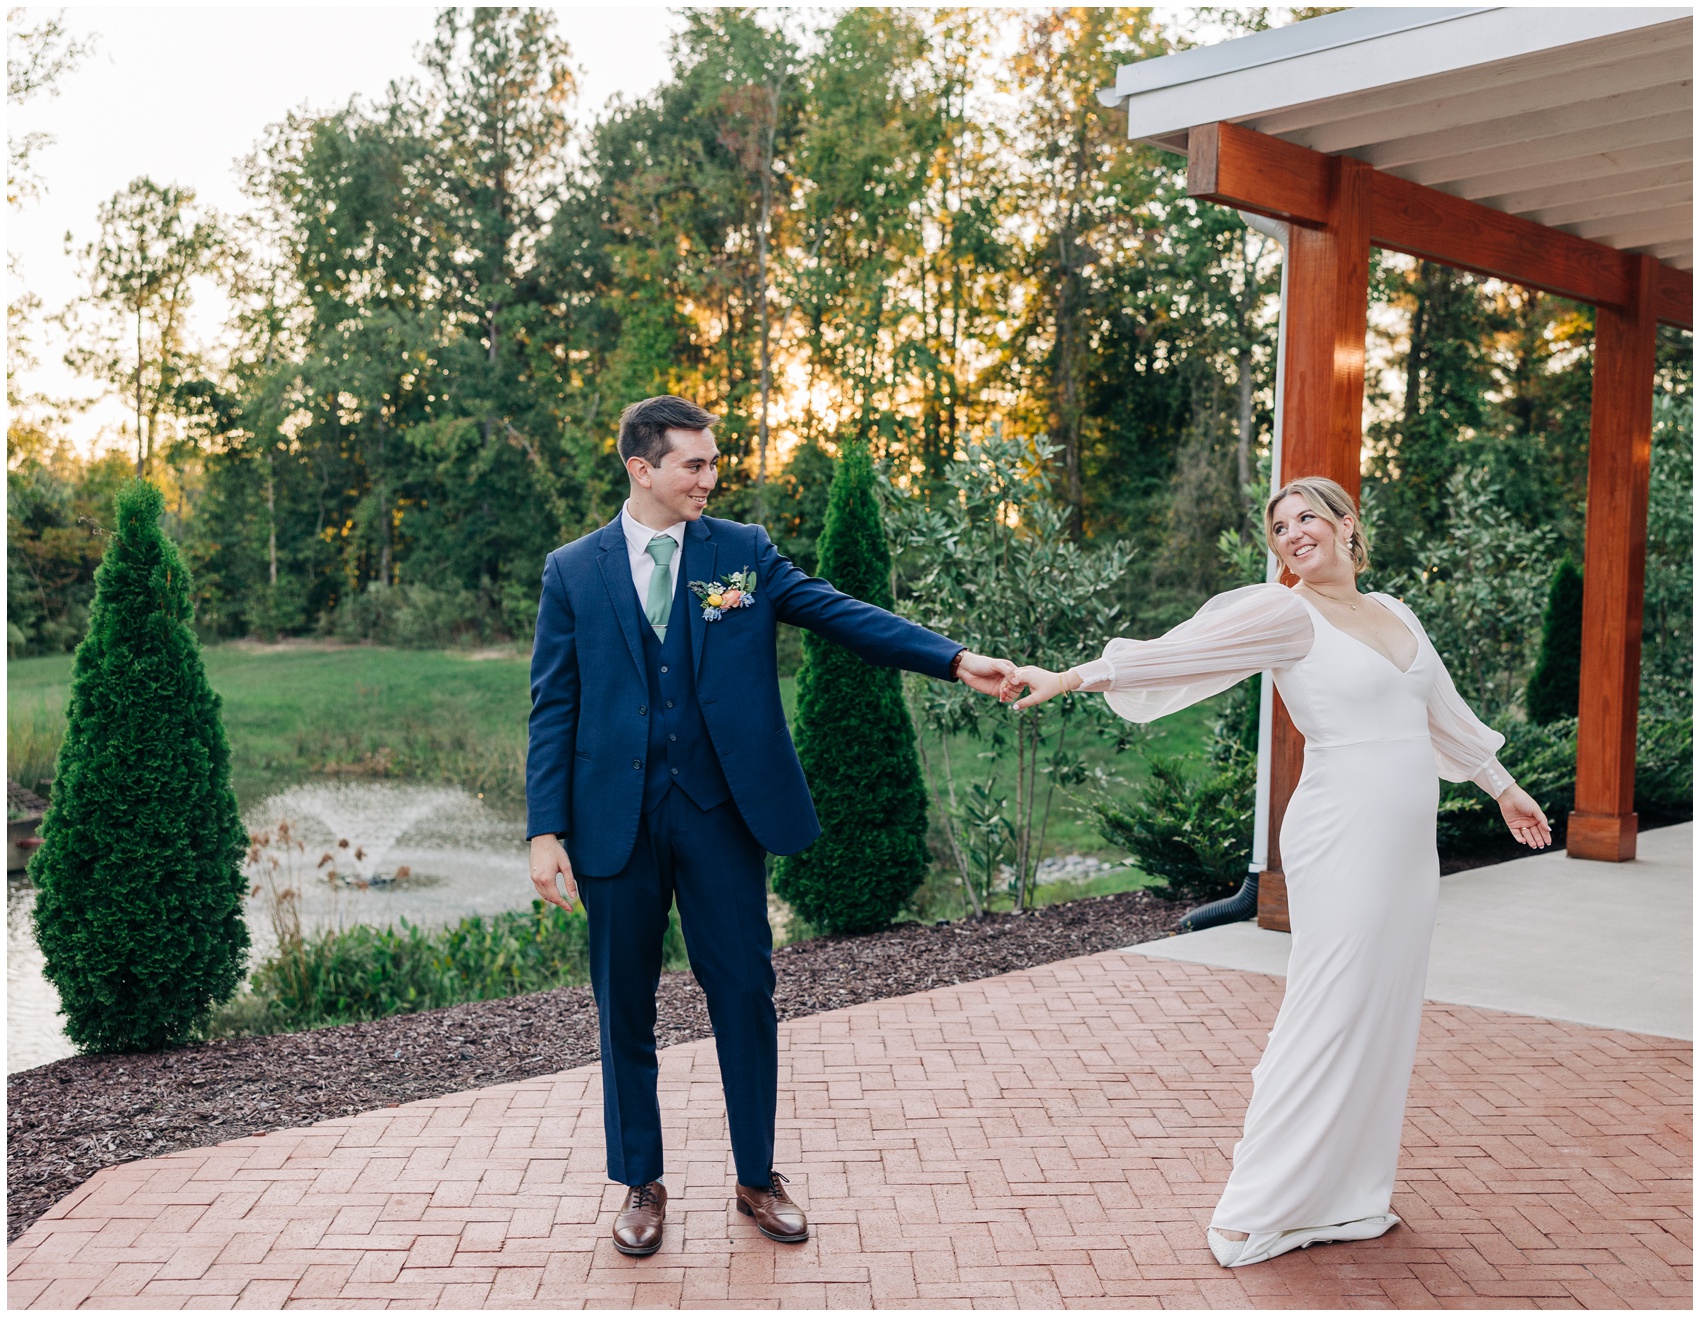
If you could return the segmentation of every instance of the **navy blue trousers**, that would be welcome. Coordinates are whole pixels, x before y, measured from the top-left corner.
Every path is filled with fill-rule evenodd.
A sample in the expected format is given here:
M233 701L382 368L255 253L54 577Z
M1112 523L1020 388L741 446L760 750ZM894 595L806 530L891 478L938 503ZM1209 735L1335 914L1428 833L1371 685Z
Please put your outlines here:
M576 879L588 915L590 969L599 1018L608 1175L615 1182L632 1186L663 1178L663 1141L657 1091L656 998L670 908L676 898L691 967L706 996L718 1055L738 1182L766 1186L771 1172L777 1095L777 1028L763 852L730 800L704 812L677 788L641 817L635 849L623 872L613 877Z

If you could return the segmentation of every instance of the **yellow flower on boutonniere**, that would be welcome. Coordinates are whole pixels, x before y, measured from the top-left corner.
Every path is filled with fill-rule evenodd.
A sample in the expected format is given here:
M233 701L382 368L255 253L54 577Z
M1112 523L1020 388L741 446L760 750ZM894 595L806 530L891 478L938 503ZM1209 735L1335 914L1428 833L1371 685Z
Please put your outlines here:
M757 579L753 570L745 569L731 574L723 581L703 582L689 582L689 589L696 595L702 606L702 615L705 621L717 621L728 611L750 607L754 605Z

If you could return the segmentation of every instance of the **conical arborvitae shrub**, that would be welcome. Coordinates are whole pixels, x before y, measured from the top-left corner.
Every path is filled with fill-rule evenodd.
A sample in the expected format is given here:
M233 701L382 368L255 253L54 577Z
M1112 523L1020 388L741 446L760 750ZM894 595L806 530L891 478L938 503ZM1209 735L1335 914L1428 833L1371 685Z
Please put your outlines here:
M1582 638L1583 574L1568 554L1561 561L1552 578L1544 617L1540 650L1526 690L1525 704L1528 720L1539 725L1578 715Z
M98 570L88 633L75 654L67 727L30 877L38 892L33 919L48 978L58 989L69 1038L84 1052L155 1050L184 1041L240 983L249 941L243 914L245 836L230 783L229 750L221 723L219 698L207 682L191 617L189 579L182 557L158 525L163 500L156 487L135 479L117 497L117 527Z
M923 879L928 866L925 790L898 670L872 667L837 645L806 631L802 638L804 660L797 679L796 745L824 831L807 850L777 862L776 891L811 924L831 934L868 932L886 926ZM834 476L819 551L819 573L842 591L879 607L891 608L890 560L881 525L869 456L861 445L847 445Z

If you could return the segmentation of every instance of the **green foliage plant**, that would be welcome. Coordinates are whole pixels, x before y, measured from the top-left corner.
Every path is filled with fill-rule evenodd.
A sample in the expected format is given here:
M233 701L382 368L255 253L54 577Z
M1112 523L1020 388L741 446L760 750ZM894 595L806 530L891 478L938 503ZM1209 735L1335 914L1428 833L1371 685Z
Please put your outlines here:
M248 865L272 929L273 949L253 973L247 990L212 1015L204 1031L214 1037L298 1031L510 996L589 982L587 927L582 909L568 913L534 900L531 910L468 917L447 928L429 929L403 921L394 926L355 925L307 934L302 929L300 902L303 883L327 881L326 876L307 866L305 844L288 819L250 838ZM665 968L681 970L689 963L675 911L662 946Z
M50 794L55 763L65 731L65 718L61 707L38 700L8 701L7 774L11 780L44 797Z
M1250 858L1255 806L1256 754L1239 751L1221 765L1213 764L1201 781L1191 780L1182 762L1164 757L1152 759L1147 784L1138 800L1124 804L1105 793L1090 804L1100 832L1108 842L1126 848L1142 870L1166 884L1159 894L1200 904L1231 895L1245 879Z
M1543 725L1561 718L1574 718L1578 710L1582 641L1583 576L1574 559L1567 553L1554 572L1548 594L1539 653L1525 693L1525 710L1529 721Z
M48 978L58 990L70 1040L85 1052L157 1050L186 1040L239 985L250 940L242 914L244 835L233 790L219 699L207 680L190 618L190 582L182 558L158 525L163 500L154 485L134 480L117 496L117 526L99 569L88 634L76 652L66 729L30 878L38 890L33 919Z
M813 926L831 934L864 933L886 926L912 894L928 870L926 795L899 671L875 668L833 643L810 633L803 636L803 662L797 678L796 745L822 824L822 835L802 853L781 858L775 872L775 890ZM884 608L891 606L891 569L869 455L862 445L846 445L831 487L825 526L819 544L820 573L847 594Z
M1693 771L1693 719L1687 711L1675 714L1643 713L1638 720L1635 807L1645 827L1692 817ZM1574 804L1576 756L1576 720L1573 716L1541 724L1507 721L1502 728L1507 740L1498 757L1519 784L1532 795L1555 824L1564 822ZM1509 856L1521 852L1510 843L1497 804L1472 783L1441 783L1437 839L1442 855L1489 852L1503 848Z
M1674 717L1691 709L1693 698L1693 398L1666 394L1655 399L1652 443L1644 613L1641 703L1644 710Z
M1492 725L1514 707L1527 682L1556 543L1556 533L1545 527L1527 528L1507 511L1501 490L1486 470L1459 468L1447 484L1448 517L1441 532L1416 546L1420 570L1375 581L1376 587L1404 600L1416 613L1467 703Z
M1116 627L1118 586L1131 564L1131 551L1122 541L1086 545L1070 535L1070 508L1053 494L1058 448L1043 437L1023 442L997 430L966 445L942 470L943 483L936 495L923 486L887 483L891 525L908 615L980 652L1059 670L1097 655ZM991 894L976 882L966 833L977 825L957 784L947 738L963 731L982 743L993 760L1014 758L1015 792L1007 817L1016 883L1015 908L1027 908L1058 788L1079 785L1087 777L1070 733L1131 738L1132 732L1096 697L1076 695L1019 713L959 687L929 683L916 689L922 720L940 748L939 773L952 846L970 913L982 913Z
M212 1021L211 1032L290 1032L544 990L588 981L587 939L582 911L571 915L538 901L532 911L464 919L448 929L428 930L403 921L396 927L353 926L308 936L285 936L274 954L254 970L247 1001L239 1000Z
M1142 871L1163 883L1162 895L1203 904L1232 894L1247 876L1253 841L1261 677L1253 677L1233 687L1214 722L1207 768L1199 779L1188 774L1185 764L1171 757L1152 758L1150 775L1138 799L1128 804L1102 781L1087 800L1087 811L1103 839L1126 849Z

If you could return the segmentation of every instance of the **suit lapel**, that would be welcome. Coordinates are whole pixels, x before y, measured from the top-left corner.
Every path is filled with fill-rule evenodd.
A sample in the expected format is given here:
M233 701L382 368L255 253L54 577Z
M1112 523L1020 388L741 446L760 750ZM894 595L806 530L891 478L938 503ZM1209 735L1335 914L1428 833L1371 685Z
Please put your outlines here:
M684 557L681 566L681 577L686 582L694 580L707 582L715 579L716 547L707 527L699 520L687 523L685 530ZM703 616L703 609L687 588L685 599L689 610L693 665L693 676L700 672L708 625Z
M615 618L619 625L640 677L644 676L643 648L632 603L636 598L624 533L617 515L615 519L601 532L599 564Z

